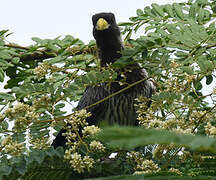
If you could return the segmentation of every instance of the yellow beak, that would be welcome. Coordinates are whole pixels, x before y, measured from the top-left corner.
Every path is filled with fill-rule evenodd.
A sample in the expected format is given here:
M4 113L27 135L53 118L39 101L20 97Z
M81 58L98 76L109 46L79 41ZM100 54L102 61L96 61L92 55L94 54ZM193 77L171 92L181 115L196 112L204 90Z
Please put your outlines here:
M101 18L99 18L96 25L96 29L100 31L102 31L109 28L110 25L108 23L105 19Z

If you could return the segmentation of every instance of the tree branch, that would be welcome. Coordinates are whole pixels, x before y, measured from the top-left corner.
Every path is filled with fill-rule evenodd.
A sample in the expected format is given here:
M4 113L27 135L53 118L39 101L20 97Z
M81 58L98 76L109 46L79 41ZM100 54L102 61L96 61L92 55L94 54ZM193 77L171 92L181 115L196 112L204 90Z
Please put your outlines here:
M57 51L50 50L45 48L44 49L40 49L36 50L33 52L31 52L31 48L27 47L20 46L15 44L5 44L4 46L11 48L24 50L28 51L26 53L24 52L20 52L20 61L24 62L29 61L35 61L33 60L40 62L46 59L51 58L58 56L59 52ZM79 46L73 46L75 47L65 49L66 53L73 56L83 54L92 54L96 56L97 52L96 50L96 46L86 46L86 47L81 49Z

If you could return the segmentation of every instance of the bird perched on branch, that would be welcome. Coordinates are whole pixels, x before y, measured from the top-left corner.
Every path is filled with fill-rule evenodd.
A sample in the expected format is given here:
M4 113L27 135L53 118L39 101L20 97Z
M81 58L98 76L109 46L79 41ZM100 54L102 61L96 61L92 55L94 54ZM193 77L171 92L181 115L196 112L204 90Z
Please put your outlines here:
M145 70L140 68L139 64L131 64L127 66L120 69L118 73L125 71L124 74L126 78L126 85L121 85L116 82L111 83L110 85L103 83L97 86L93 86L87 87L77 106L76 110L80 110L103 99L108 96L122 89L131 84L141 80L145 80L140 83L136 85L131 87L124 91L112 97L107 100L92 107L87 110L91 112L91 116L87 118L88 125L98 125L103 121L110 125L116 124L120 125L124 125L133 126L138 124L136 118L137 118L136 113L135 106L134 108L135 98L140 96L144 96L150 98L154 90L154 86L151 80L147 80L147 74ZM113 13L100 13L93 15L92 19L93 25L93 35L96 41L101 66L106 68L107 64L113 63L122 56L121 52L123 48L121 37L120 30L116 22L115 17ZM62 133L64 133L66 129L62 129L59 133L54 140L52 144L55 148L59 146L65 146L66 140ZM121 75L119 74L116 80L121 80Z

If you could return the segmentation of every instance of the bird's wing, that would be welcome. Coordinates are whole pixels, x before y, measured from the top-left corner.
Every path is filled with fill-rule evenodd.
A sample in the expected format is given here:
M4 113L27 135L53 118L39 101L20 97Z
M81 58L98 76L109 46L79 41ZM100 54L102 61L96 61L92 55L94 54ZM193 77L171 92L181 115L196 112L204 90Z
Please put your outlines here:
M108 90L106 89L104 84L103 84L99 86L87 87L76 108L76 110L80 110L89 106L90 105L94 104L108 96L109 94ZM106 101L101 103L100 103L93 106L89 108L87 108L87 111L91 113L90 119L93 119L95 125L98 121L98 116L103 114L103 113L106 109L106 105L107 105Z
M79 110L80 110L87 107L88 106L97 102L108 96L109 94L108 92L103 85L99 86L87 87L83 95L80 100L76 109ZM91 111L96 107L101 105L102 104L97 104L99 105L96 105L88 109Z
M104 98L109 94L107 90L106 91L105 86L103 83L101 86L88 87L85 91L79 102L77 107L76 110L80 110L103 99ZM106 108L106 103L102 102L104 103L100 103L92 107L87 109L91 114L91 116L87 118L87 123L88 121L89 125L95 125L99 122L101 115L105 112ZM66 145L66 141L65 136L61 135L67 131L65 129L61 129L61 130L58 134L54 140L52 144L53 147L56 148L59 146L61 146L65 147Z

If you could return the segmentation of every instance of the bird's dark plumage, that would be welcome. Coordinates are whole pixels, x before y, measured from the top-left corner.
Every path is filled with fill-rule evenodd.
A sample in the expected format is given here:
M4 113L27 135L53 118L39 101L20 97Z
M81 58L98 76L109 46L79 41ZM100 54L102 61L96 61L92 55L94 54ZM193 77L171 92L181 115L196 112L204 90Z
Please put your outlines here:
M141 83L136 85L117 95L112 97L107 100L88 109L92 115L86 121L91 125L95 125L104 124L101 122L105 122L108 124L130 125L132 126L137 124L136 115L136 111L134 105L134 99L140 96L151 97L152 93L154 89L154 86L151 80L146 80ZM93 28L93 35L95 39L98 50L101 66L106 67L107 64L115 62L119 58L121 57L121 52L123 48L121 38L120 31L118 26L116 22L114 14L110 13L99 13L92 16ZM105 84L107 83L102 83L97 86L91 86L86 89L84 93L77 106L76 110L80 110L90 105L95 103L104 98L120 90L127 85L120 86L119 83L114 82L109 85ZM142 79L147 78L147 74L145 70L140 68L138 64L134 64L119 70L125 74L126 78L126 84L131 84ZM61 134L66 130L62 129L57 136L52 145L55 147L61 146L65 146L66 141L64 136ZM122 76L118 75L118 80L120 80Z

